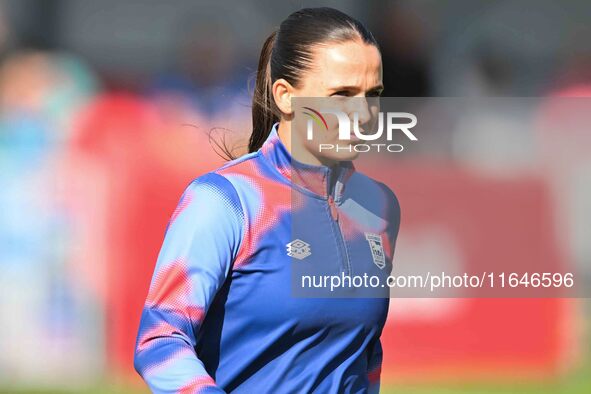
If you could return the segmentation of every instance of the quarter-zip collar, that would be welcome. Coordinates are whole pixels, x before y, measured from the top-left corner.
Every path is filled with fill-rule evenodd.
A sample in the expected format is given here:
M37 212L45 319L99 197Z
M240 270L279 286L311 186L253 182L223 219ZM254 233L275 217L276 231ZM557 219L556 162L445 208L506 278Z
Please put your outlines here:
M302 188L306 191L324 199L328 199L332 196L335 201L340 201L345 186L348 180L355 171L355 167L352 161L340 161L335 166L331 167L323 165L312 165L301 162L293 158L279 137L277 130L279 124L277 121L273 126L268 137L263 144L260 149L262 156L286 178L297 187Z

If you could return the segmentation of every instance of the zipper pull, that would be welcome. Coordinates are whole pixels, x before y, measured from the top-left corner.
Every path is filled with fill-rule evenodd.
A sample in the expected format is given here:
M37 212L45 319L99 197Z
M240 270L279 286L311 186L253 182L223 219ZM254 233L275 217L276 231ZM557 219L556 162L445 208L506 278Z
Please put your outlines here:
M332 218L336 221L338 222L339 215L338 213L338 209L335 204L334 201L334 199L332 195L329 195L329 196L328 200Z

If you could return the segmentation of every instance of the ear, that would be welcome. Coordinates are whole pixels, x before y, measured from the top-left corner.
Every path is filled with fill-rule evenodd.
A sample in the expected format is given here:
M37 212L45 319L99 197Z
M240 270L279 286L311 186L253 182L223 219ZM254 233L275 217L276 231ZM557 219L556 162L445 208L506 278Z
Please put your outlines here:
M291 100L294 92L294 88L289 82L282 78L275 80L272 86L272 93L276 104L280 111L285 115L292 115Z

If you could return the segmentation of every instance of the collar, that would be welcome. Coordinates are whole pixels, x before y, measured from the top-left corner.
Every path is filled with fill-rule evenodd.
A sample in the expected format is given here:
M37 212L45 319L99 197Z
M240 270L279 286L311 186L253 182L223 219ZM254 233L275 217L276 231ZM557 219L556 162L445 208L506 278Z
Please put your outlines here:
M347 181L355 171L355 167L352 161L340 161L335 166L331 167L323 165L312 165L301 162L293 158L279 137L277 132L278 122L275 122L268 137L260 148L261 155L289 181L296 187L301 189L323 199L328 199L331 195L335 201L339 201L342 195Z

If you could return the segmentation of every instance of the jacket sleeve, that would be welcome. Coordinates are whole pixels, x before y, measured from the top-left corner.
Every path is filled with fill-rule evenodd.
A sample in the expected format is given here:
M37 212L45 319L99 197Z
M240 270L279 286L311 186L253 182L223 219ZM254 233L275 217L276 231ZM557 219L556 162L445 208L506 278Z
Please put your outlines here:
M196 354L195 349L197 333L217 292L229 274L231 265L237 254L243 236L244 222L243 210L238 196L232 184L224 177L216 173L209 173L195 179L187 186L167 225L141 318L134 354L134 367L154 393L223 393Z
M392 259L394 256L395 248L397 240L401 222L401 210L399 201L396 195L392 189L383 182L377 182L383 190L385 194L387 200L386 215L388 222L388 228L389 240L391 247Z
M383 355L381 343L381 340L378 338L374 343L369 353L369 359L368 363L367 376L369 383L368 394L378 394L380 389L380 384L381 370Z
M367 376L369 383L368 390L368 394L379 394L380 390L381 373L383 358L383 351L381 339L378 337L369 348L369 352L367 370ZM399 201L393 190L384 183L379 182L387 197L387 216L389 224L388 231L390 239L391 250L392 256L394 256L395 247L400 227L401 217L401 211Z

